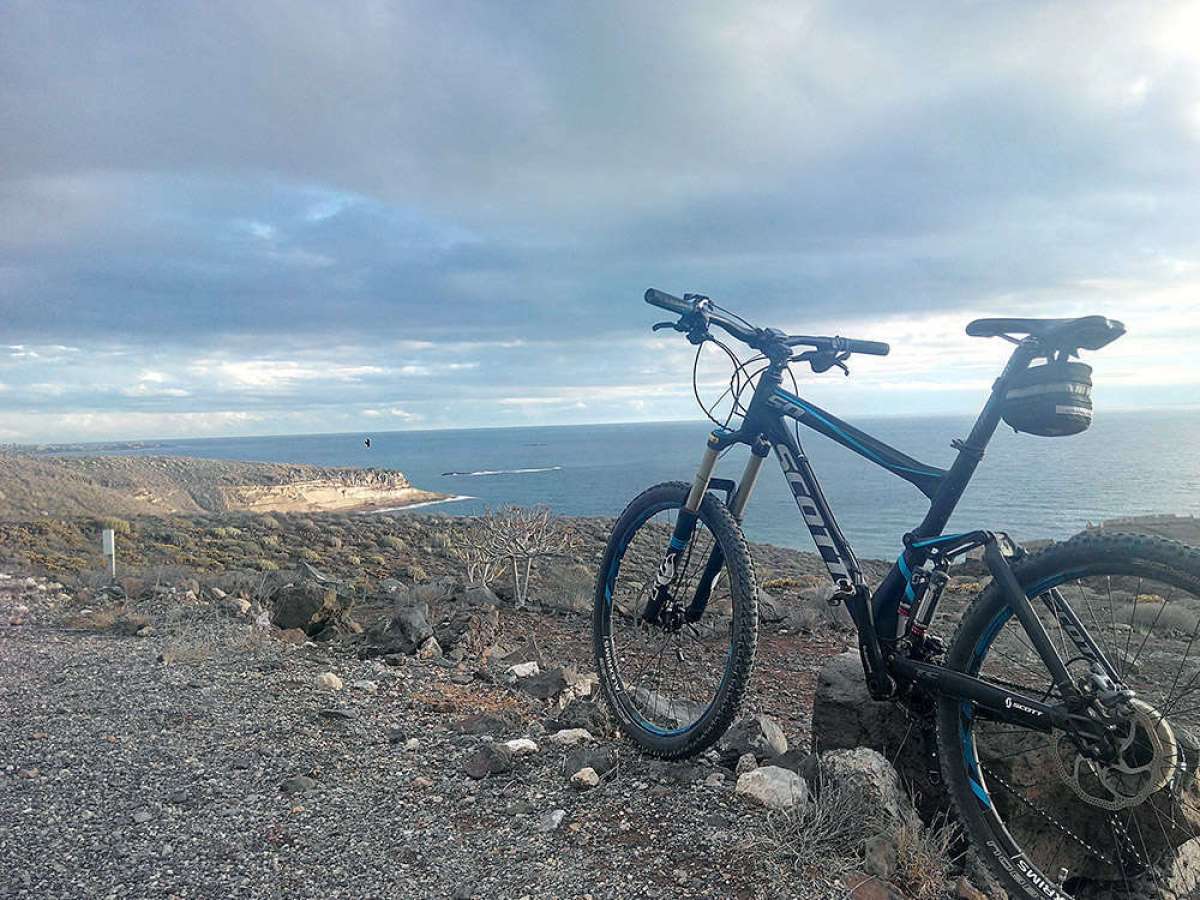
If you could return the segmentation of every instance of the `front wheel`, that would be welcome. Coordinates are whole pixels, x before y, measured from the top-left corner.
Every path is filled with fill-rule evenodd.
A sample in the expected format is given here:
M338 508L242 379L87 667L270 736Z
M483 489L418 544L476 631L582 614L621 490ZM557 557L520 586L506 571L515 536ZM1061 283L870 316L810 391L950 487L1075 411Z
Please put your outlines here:
M648 754L675 760L701 752L718 740L737 715L749 681L755 653L758 617L756 583L748 547L737 521L716 495L705 494L689 544L672 550L672 534L691 487L685 482L669 482L649 488L632 501L615 523L597 578L594 602L593 645L603 696L623 732Z
M938 699L937 732L943 771L963 825L978 853L1012 897L1195 897L1197 875L1194 864L1200 833L1200 645L1200 550L1146 535L1084 535L1014 563L1013 571L1078 686L1088 684L1089 664L1057 611L1065 600L1135 698L1112 707L1113 753L1105 763L1089 758L1064 732L1043 733L993 719L974 704L946 697ZM1053 704L1060 699L1050 675L1009 606L993 584L968 609L946 655L945 665Z

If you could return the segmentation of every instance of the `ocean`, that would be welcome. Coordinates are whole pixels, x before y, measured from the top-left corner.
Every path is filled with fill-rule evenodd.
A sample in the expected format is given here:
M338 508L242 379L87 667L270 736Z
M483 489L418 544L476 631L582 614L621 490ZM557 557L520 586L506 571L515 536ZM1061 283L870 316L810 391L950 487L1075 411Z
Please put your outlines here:
M616 515L641 489L663 480L692 480L709 428L702 422L387 432L371 433L371 448L364 446L364 433L155 441L153 447L126 452L326 465L393 468L404 472L417 487L467 498L420 508L421 513L472 514L504 504L543 504L564 515ZM979 527L1006 531L1019 539L1062 538L1103 519L1155 513L1200 514L1200 411L1172 412L1101 412L1090 430L1074 437L1051 439L1016 434L1001 426L950 524L955 531ZM815 433L802 429L800 437L839 521L860 556L886 559L898 553L901 535L919 522L928 503L915 488ZM750 539L810 550L811 542L773 457L767 459L744 524ZM924 462L947 467L953 458L950 439L965 436L972 421L969 417L911 418L856 419L853 423ZM738 478L747 449L738 447L722 460L717 474Z

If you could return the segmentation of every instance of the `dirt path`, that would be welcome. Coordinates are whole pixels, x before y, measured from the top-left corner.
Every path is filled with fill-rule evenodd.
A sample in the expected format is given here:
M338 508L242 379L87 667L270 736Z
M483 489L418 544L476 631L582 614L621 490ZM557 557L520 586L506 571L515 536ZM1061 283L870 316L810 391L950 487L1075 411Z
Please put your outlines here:
M198 633L191 651L160 663L165 638L67 632L55 626L55 590L11 579L0 582L0 716L5 724L0 759L0 895L15 897L457 897L461 898L840 897L845 889L813 882L782 884L746 846L767 815L733 795L733 777L705 759L670 765L639 757L620 741L605 739L619 754L619 766L597 788L580 794L561 772L568 749L555 744L542 725L553 712L546 704L436 662L392 665L356 659L331 647L291 646L232 624ZM793 742L805 742L812 681L823 657L844 648L840 640L767 635L749 706L779 718ZM513 635L534 628L547 655L590 669L585 615L503 612L503 629ZM531 736L539 750L516 760L511 771L475 780L464 775L463 763L486 742ZM483 712L499 717L489 734L461 734L463 718ZM334 671L346 685L341 691L318 689L314 678Z

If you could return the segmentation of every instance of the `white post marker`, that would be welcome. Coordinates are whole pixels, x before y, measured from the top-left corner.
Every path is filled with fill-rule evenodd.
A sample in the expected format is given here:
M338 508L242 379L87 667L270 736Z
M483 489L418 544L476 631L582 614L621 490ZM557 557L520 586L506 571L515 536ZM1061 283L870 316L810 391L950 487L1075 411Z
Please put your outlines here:
M115 538L114 529L107 528L102 530L102 544L103 554L110 558L112 578L115 578L116 574L115 547Z

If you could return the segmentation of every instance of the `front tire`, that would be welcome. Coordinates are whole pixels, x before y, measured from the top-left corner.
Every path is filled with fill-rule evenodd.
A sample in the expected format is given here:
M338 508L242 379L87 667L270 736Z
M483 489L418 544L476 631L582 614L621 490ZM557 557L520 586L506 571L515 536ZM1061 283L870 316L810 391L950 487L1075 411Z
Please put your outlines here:
M1073 675L1086 674L1086 664L1051 612L1047 592L1058 588L1124 681L1146 705L1145 725L1130 717L1130 744L1145 751L1139 775L1113 775L1117 770L1101 765L1076 765L1080 758L1063 734L1029 731L979 715L974 704L947 697L938 698L937 737L943 773L962 823L976 851L1011 897L1055 898L1109 896L1106 890L1174 897L1167 869L1178 847L1200 835L1200 790L1195 775L1200 749L1200 678L1195 677L1200 629L1200 551L1172 541L1138 534L1084 535L1013 563L1014 573ZM994 583L967 610L944 659L947 668L1019 688L1032 696L1056 700L1050 677ZM1149 733L1165 720L1172 741L1154 743Z
M681 562L671 583L672 596L690 597L715 547L725 560L701 620L672 629L641 622L675 523L691 488L686 482L668 482L649 488L632 501L615 523L598 575L594 598L593 645L602 693L622 732L647 754L667 759L682 759L701 752L717 741L737 716L750 679L757 639L757 588L748 546L737 521L717 496L705 493L691 543L678 554Z

